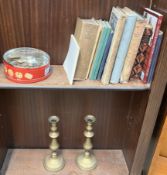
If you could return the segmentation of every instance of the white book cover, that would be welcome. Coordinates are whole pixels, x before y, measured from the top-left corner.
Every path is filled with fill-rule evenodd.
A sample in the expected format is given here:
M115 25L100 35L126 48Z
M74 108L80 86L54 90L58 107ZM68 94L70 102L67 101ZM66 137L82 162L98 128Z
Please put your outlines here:
M75 72L78 60L80 49L80 48L74 36L75 35L71 35L69 47L67 55L63 64L64 69L67 75L67 77L69 81L69 82L72 86L73 83Z

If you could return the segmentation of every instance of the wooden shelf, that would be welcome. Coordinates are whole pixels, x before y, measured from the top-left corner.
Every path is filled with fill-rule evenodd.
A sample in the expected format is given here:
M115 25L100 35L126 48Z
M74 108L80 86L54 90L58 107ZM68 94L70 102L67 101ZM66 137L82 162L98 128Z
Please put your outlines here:
M15 83L11 81L6 78L3 72L3 67L4 66L0 65L0 87L1 89L6 88L4 89L11 88L38 88L57 89L101 89L122 90L145 90L150 89L150 84L145 84L141 82L131 82L123 84L116 84L104 85L99 81L93 81L89 80L81 81L75 81L73 85L70 85L69 83L65 72L63 66L52 66L52 73L49 78L40 82L29 84L23 84Z
M129 174L127 166L125 161L124 156L121 150L96 150L95 153L98 163L98 165L96 169L88 172L81 171L76 165L75 160L76 160L76 156L82 151L80 150L63 150L63 155L65 159L66 163L66 164L63 170L58 173L60 175L110 175L108 174L117 175L127 175ZM4 174L9 175L51 175L54 173L50 173L45 170L43 166L43 160L45 156L49 154L49 150L37 149L15 149L13 150L9 150L5 160L4 165L2 169Z

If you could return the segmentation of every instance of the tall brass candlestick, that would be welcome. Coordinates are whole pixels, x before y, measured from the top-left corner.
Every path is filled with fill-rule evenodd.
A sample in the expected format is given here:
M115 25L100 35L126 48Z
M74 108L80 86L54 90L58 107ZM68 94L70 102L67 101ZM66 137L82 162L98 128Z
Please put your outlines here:
M76 161L78 166L81 170L85 170L88 171L96 168L97 164L96 158L95 157L92 151L93 145L91 140L94 135L92 124L93 126L93 124L96 120L96 118L92 115L87 115L85 118L86 124L87 122L86 130L84 131L84 135L86 138L86 139L83 145L84 151L83 153L82 153L78 156Z
M50 127L49 137L51 138L51 142L50 146L51 154L46 157L44 161L44 165L45 169L52 172L56 172L59 171L64 168L65 163L63 158L59 153L58 155L59 144L57 140L57 139L59 136L59 132L57 130L57 123L59 122L59 118L56 116L50 116L48 120L51 126Z

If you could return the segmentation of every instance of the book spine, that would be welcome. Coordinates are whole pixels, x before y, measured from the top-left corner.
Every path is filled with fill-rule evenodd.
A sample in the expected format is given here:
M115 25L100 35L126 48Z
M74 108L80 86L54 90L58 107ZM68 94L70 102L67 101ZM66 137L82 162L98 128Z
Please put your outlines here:
M108 56L106 62L102 76L101 80L102 84L106 85L110 83L109 82L113 68L113 67L115 60L115 59L119 45L122 34L123 31L126 18L127 17L122 17L116 22L116 26L114 30L114 33L111 46L110 47Z
M146 57L149 52L150 48L149 45L150 39L152 35L153 31L152 33L152 26L148 25L145 28L144 33L142 37L142 38L138 51L135 61L135 62L132 69L130 77L130 80L141 80L141 75L144 68L144 64Z
M109 51L113 36L113 32L111 32L108 39L105 50L103 56L99 71L97 76L97 80L100 80L102 76L104 68L106 61Z
M79 58L75 74L75 80L84 80L88 77L87 76L89 69L89 65L91 64L92 60L91 55L92 57L93 51L94 53L95 42L97 38L97 31L99 30L99 26L93 23L90 23L85 20L78 18L75 32L74 36L75 36L79 45L81 49L80 51Z
M102 45L104 38L106 34L106 28L103 26L102 30L98 44L95 55L93 61L92 66L90 72L89 79L92 80L96 80L95 73L96 65L99 59L99 57L101 53L102 52L100 52L103 45Z
M126 21L125 26L121 40L120 44L116 58L116 59L113 70L110 81L110 83L114 83L114 84L119 82L121 74L125 59L126 55L127 54L130 43L134 29L137 17L136 15L134 16L129 16Z
M140 44L144 31L146 23L146 21L144 20L137 20L136 23L134 31L131 42L130 43L129 49L127 55L125 59L125 61L121 75L120 82L123 83L128 82L128 80L129 80L133 65L134 65L135 60L138 50Z
M103 46L101 50L101 53L99 57L99 60L98 60L96 65L94 75L95 73L94 77L97 79L98 74L100 67L103 56L106 46L109 36L110 32L111 32L111 28L108 27L106 30L106 34L104 39L103 42L102 46L103 44Z
M93 61L97 47L100 36L101 30L101 26L99 25L97 32L97 34L95 40L93 49L90 60L88 67L87 74L86 75L86 79L90 78L89 77L90 72Z
M152 82L155 69L158 57L161 44L163 35L163 32L160 32L159 36L158 34L158 37L154 51L151 65L150 70L148 77L148 79L147 83L151 83Z
M146 63L144 76L143 82L146 83L147 83L148 76L150 68L153 55L153 54L155 47L159 32L162 21L162 17L163 18L161 15L160 17L158 17L157 25L156 26L154 36L151 44L151 48L148 56L146 59L146 62L145 65Z

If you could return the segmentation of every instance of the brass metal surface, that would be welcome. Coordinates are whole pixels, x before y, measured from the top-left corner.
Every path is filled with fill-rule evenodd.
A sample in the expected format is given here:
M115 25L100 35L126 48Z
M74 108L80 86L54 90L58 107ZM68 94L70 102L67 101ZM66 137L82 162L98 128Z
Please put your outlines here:
M52 139L51 142L50 147L49 145L51 152L51 154L47 156L44 160L44 167L47 171L56 172L57 172L63 169L65 165L65 163L64 159L60 153L58 153L59 145L58 141L57 140L58 136L59 138L59 132L57 130L57 123L59 122L59 118L56 116L50 116L48 120L51 126L50 127L49 137Z
M97 161L93 153L92 149L93 147L92 140L91 140L94 135L93 128L93 123L95 123L96 119L93 115L87 115L85 118L86 126L86 130L84 131L84 135L86 138L86 139L83 145L84 151L84 152L80 154L77 158L76 162L78 166L81 170L83 170L87 171L95 169L97 165Z

